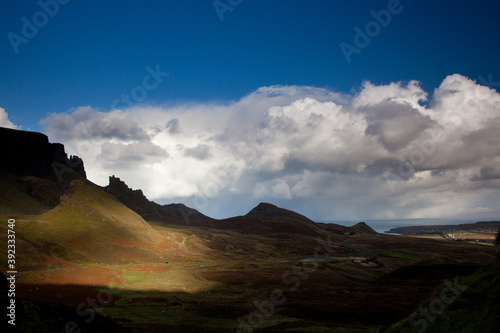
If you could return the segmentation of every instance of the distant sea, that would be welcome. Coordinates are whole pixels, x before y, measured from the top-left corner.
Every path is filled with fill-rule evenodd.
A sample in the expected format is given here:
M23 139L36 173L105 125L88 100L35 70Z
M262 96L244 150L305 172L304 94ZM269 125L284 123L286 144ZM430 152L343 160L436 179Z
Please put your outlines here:
M500 217L489 217L487 218L482 218L454 219L400 219L378 220L362 220L367 224L373 229L378 232L382 233L396 227L417 226L436 225L453 225L458 224L473 223L481 221L500 221ZM346 226L352 226L362 221L324 221L324 223L333 223Z

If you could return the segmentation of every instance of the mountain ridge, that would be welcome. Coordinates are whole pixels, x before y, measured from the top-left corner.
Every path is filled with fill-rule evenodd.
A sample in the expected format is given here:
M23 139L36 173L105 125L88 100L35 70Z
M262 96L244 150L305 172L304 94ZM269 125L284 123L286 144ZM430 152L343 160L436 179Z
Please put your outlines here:
M125 205L147 220L177 224L187 224L187 219L192 220L196 220L203 224L202 221L212 221L215 220L199 212L198 210L188 207L181 203L174 203L165 205L161 205L149 200L143 193L141 189L134 190L119 178L114 176L109 176L109 184L103 188L105 192L112 194Z

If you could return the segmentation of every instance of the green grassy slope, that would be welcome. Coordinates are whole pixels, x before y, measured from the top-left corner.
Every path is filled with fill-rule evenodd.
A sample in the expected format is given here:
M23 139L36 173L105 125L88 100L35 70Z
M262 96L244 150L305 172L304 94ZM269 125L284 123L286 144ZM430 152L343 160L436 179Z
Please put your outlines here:
M165 238L138 215L123 205L112 196L106 193L96 186L82 180L75 180L61 198L61 203L53 209L34 217L18 221L17 226L19 237L49 256L74 262L89 262L93 263L108 262L161 261L166 250L173 247Z
M73 181L68 192L62 196L60 205L50 211L39 216L36 220L43 221L50 221L53 228L61 228L66 229L69 233L74 232L78 232L89 231L93 233L96 239L105 238L119 238L141 242L159 243L162 240L160 234L154 230L151 226L138 215L123 205L112 196L104 192L98 188L90 185L82 181Z

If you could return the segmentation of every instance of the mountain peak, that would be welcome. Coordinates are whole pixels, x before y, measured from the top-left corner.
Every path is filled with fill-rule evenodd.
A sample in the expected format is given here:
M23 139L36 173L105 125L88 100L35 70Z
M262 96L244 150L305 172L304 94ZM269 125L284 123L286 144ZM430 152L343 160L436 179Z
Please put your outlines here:
M350 232L360 233L371 234L377 234L377 232L364 222L360 222L356 224L355 225L348 228Z
M269 203L261 202L254 208L248 213L244 216L255 216L278 217L286 217L309 222L313 222L308 218L302 215L290 210L285 209Z
M252 209L252 211L257 210L262 210L264 211L280 209L280 208L275 205L274 205L270 203L264 202L260 202L256 207Z

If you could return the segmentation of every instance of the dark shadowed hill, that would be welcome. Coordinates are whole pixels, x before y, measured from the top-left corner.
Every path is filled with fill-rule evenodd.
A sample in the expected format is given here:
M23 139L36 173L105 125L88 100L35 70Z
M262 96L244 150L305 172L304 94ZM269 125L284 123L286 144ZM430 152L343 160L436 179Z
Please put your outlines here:
M60 201L60 197L64 192L59 184L48 180L33 176L17 177L11 174L0 172L0 208L2 213L9 214L35 215L44 212L57 206Z
M112 175L109 179L109 185L104 188L106 192L115 196L122 203L148 221L156 221L177 224L186 224L206 226L208 221L212 221L213 219L201 213L195 209L190 208L182 204L176 204L160 205L152 201L148 200L140 189L134 190L128 187L121 179Z
M0 127L0 170L10 173L17 176L28 176L47 177L60 175L67 168L74 170L84 178L86 178L83 162L79 157L75 156L68 157L62 144L56 143L50 143L47 136L40 133L17 130Z
M259 205L252 209L249 213L244 216L247 218L256 218L270 221L275 220L273 222L286 220L287 221L296 221L289 226L295 225L297 228L299 225L303 226L294 230L293 228L288 231L289 232L293 230L299 232L310 231L310 226L313 225L313 229L318 228L339 234L356 234L360 233L375 234L378 233L365 223L361 222L353 226L349 227L331 223L317 223L302 215L290 210L284 209L268 203L260 203ZM268 227L272 228L277 226L270 223ZM302 225L299 223L299 221L305 223Z
M109 179L109 185L103 189L113 195L126 206L148 221L153 221L176 225L186 225L197 227L212 228L235 231L247 234L271 234L292 235L297 234L313 236L320 236L326 231L342 235L347 234L368 233L377 234L374 230L364 223L349 227L333 224L317 223L302 215L293 211L278 207L269 203L261 203L251 210L245 216L238 216L220 220L213 219L192 208L187 207L183 204L176 204L160 205L147 199L141 190L132 190L125 182L112 175Z
M350 227L347 227L349 233L361 233L372 234L376 234L378 233L374 230L364 222L360 222L355 225Z
M303 221L312 223L313 221L302 215L292 211L286 209L280 208L274 205L269 203L265 203L261 202L259 205L254 208L248 213L244 216L250 217L254 216L267 217L274 217L289 218Z
M378 233L374 230L364 222L360 222L355 225L350 227L345 226L331 223L316 223L326 230L332 232L339 234L359 234L363 233L368 234L376 234Z
M261 203L244 216L239 216L217 221L213 223L214 227L221 229L227 229L249 234L265 234L270 235L272 234L293 238L297 235L305 235L317 237L323 235L325 232L332 231L325 228L322 223L317 223L302 215L290 210L284 209L268 203ZM344 232L335 232L339 234L344 234ZM347 228L342 226L337 226L340 228Z
M134 211L146 220L151 221L162 222L166 224L185 225L196 227L212 228L236 231L249 234L304 234L317 236L321 234L321 229L312 221L304 216L289 210L284 209L268 203L262 203L253 209L246 215L220 220L213 219L201 213L195 209L187 207L183 204L178 204L160 205L147 199L141 190L134 190L129 188L127 184L115 176L109 177L109 185L104 188L106 192L113 195L126 206Z

